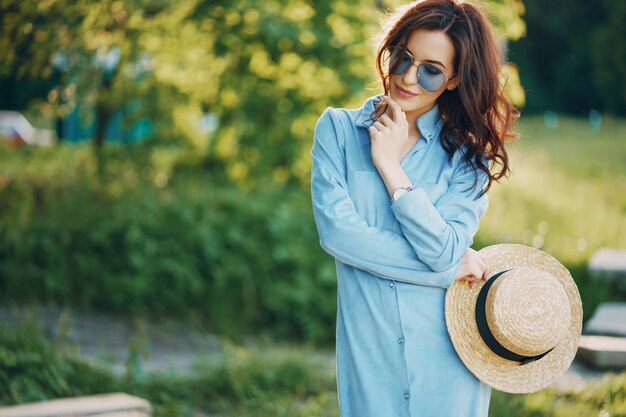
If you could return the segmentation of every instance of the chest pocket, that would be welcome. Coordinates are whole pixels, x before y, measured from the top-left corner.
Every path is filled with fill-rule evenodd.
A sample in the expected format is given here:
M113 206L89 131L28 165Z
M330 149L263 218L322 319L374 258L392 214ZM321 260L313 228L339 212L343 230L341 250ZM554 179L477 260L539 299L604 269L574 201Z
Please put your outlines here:
M382 179L376 171L348 171L347 179L350 196L356 208L357 213L371 226L380 227L386 229L392 229L394 221L394 217L390 207L391 203L386 188Z

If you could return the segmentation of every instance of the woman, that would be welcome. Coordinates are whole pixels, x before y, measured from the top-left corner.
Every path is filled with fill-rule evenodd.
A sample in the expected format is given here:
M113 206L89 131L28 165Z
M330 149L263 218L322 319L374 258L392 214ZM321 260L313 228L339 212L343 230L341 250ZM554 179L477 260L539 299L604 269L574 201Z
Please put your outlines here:
M338 286L338 310L336 336L336 357L339 403L342 417L393 417L410 416L441 417L487 416L491 388L477 380L460 361L451 343L444 321L444 294L455 279L467 280L469 285L489 276L489 264L470 246L489 202L486 193L493 182L508 174L508 159L503 143L517 114L503 95L498 76L501 59L486 19L476 7L451 0L428 0L409 4L392 17L379 47L376 64L386 94L369 98L359 110L327 108L316 124L313 149L312 192L314 213L322 247L336 259ZM490 167L494 161L501 167L493 174Z

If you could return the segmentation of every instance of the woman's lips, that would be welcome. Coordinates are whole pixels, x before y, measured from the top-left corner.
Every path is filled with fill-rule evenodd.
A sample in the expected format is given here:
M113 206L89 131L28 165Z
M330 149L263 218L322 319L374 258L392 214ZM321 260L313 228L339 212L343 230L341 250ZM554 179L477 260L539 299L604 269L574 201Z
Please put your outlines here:
M402 97L407 98L411 98L417 96L417 94L411 92L396 85L397 90L399 95Z

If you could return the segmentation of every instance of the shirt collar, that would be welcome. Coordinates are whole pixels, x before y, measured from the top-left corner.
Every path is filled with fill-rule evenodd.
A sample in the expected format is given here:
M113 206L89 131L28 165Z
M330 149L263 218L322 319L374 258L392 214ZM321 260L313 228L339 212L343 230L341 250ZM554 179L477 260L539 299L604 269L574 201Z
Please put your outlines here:
M435 103L434 107L419 117L416 124L422 136L429 142L434 138L438 137L439 134L443 125L437 103ZM356 125L366 128L369 128L373 123L370 117L376 105L381 99L381 94L367 99L362 107L357 114Z

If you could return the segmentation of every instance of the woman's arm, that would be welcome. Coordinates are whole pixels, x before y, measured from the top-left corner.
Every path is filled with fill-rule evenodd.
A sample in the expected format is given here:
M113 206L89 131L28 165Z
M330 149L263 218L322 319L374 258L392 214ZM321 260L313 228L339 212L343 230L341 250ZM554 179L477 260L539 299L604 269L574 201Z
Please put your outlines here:
M345 160L342 140L343 136L339 118L333 108L327 108L321 116L315 128L314 143L312 150L312 190L313 210L322 248L338 260L344 263L382 277L410 283L448 288L452 284L459 269L461 259L436 272L418 258L411 244L402 235L386 230L370 226L357 212L347 190Z
M473 242L473 237L477 232L480 220L486 212L488 205L488 198L486 194L479 198L475 198L485 186L486 180L486 174L479 172L477 186L473 188L474 174L468 166L461 164L454 172L448 189L444 195L433 205L423 189L419 184L415 184L415 189L404 195L393 203L391 207L394 214L400 224L404 234L416 252L419 259L436 271L445 270L458 262Z
M487 209L488 203L487 195L476 198L486 185L488 178L484 172L478 170L476 187L474 187L474 172L469 166L463 163L462 158L457 158L457 166L452 175L448 189L434 206L420 184L412 184L401 167L399 153L407 139L408 125L405 114L401 110L399 105L392 98L386 98L394 114L394 121L385 116L370 128L370 136L372 140L372 158L390 194L398 187L414 186L414 190L399 198L391 206L393 213L400 224L404 235L414 249L419 259L435 271L443 271L458 263L472 243L480 221Z

